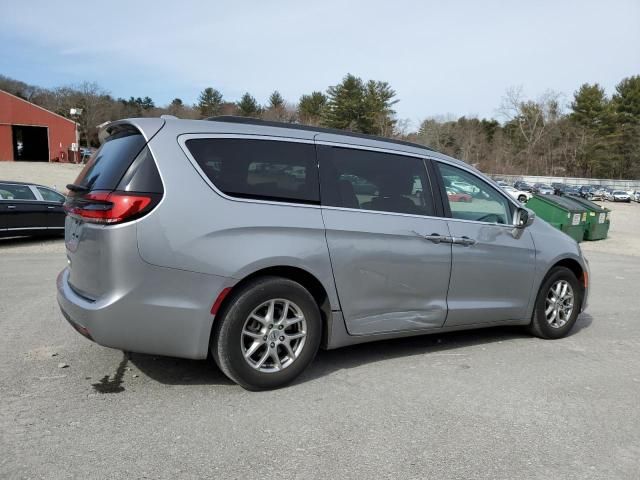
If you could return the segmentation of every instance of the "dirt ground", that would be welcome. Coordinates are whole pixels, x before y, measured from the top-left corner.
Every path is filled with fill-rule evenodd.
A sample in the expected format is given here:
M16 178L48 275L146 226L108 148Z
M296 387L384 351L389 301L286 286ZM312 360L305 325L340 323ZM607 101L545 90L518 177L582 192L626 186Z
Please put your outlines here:
M590 252L599 253L606 253L626 255L640 256L640 203L627 203L597 202L602 206L611 210L611 225L607 239L596 241L586 241L581 243L581 248L588 258Z

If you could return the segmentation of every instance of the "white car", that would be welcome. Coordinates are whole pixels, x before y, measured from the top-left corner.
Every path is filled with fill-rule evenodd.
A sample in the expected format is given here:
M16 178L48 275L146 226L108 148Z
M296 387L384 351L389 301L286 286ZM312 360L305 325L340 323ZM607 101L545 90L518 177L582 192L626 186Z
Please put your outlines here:
M616 190L609 192L606 197L607 201L620 202L630 202L631 200L631 196L625 191L619 190Z
M507 192L511 197L517 200L522 203L527 202L532 196L531 192L522 191L510 186L502 186L503 190Z
M479 188L468 183L463 181L457 181L455 180L451 182L451 186L455 187L459 190L463 191L463 192L471 195L479 193L480 189Z

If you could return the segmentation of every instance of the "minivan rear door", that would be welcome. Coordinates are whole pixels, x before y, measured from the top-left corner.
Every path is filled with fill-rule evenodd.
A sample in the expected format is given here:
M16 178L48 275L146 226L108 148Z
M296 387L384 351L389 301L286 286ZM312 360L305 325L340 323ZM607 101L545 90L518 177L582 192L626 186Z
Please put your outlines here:
M156 119L141 119L135 124L128 122L115 122L106 128L108 135L100 148L84 167L72 185L68 185L69 191L65 205L68 214L65 221L65 241L69 266L69 282L76 292L90 299L97 299L110 289L109 280L115 277L109 273L118 267L114 257L130 251L137 251L136 223L129 224L125 229L120 225L113 227L109 223L96 221L96 217L102 213L101 206L109 204L98 201L94 204L90 203L92 197L104 196L115 191L129 191L132 182L129 177L137 172L144 172L146 164L154 168L149 169L157 178L158 174L147 146L148 140L156 134L164 124L164 120ZM133 189L135 193L156 190L145 185L149 183L146 175L140 182L146 187ZM159 178L154 183L158 183L161 192L162 186ZM77 209L81 214L73 214Z
M423 159L402 154L322 142L320 135L316 138L320 170L322 211L335 281L348 332L353 335L419 330L441 327L445 321L447 313L446 299L451 265L451 247L446 219L436 217L436 208L429 179Z

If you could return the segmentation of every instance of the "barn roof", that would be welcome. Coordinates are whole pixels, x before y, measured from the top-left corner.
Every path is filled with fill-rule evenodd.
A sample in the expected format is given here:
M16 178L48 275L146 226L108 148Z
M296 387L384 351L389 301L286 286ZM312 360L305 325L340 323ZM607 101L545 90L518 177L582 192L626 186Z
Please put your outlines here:
M51 111L44 108L36 104L19 97L3 90L0 90L0 95L5 95L11 98L25 103L30 107L38 109L43 111L49 114L69 122L74 125L76 125L76 122L63 116Z

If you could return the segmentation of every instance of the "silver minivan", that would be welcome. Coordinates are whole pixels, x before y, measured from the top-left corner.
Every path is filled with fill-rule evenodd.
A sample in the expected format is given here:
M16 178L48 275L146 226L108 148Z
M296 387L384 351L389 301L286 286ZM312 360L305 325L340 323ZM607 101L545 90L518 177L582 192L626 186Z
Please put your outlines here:
M310 364L320 346L329 349L381 339L501 325L524 325L537 337L554 339L567 335L587 301L589 269L577 243L521 206L491 180L466 164L416 144L326 129L232 117L196 121L162 117L116 121L107 125L101 133L103 144L68 190L65 236L68 265L57 278L58 302L65 317L79 333L102 345L127 351L200 359L211 355L225 375L249 390L275 388L291 382Z

